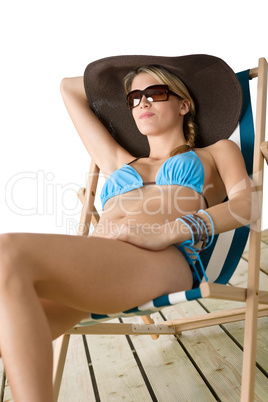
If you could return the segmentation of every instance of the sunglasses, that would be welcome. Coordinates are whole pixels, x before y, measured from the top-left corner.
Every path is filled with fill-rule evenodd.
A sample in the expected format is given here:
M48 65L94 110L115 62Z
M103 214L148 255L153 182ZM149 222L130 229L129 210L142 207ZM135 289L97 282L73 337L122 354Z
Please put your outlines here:
M170 90L167 85L154 85L148 87L142 91L140 90L134 90L127 94L127 105L130 110L138 106L142 100L143 94L149 102L154 102L166 101L169 99L169 95L171 94L179 97L178 95Z

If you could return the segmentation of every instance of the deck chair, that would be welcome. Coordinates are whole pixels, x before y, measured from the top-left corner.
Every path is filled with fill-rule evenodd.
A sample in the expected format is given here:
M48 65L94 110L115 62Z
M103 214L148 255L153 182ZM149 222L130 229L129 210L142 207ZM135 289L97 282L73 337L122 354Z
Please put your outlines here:
M244 227L221 234L215 238L212 246L201 253L201 258L208 277L208 281L203 280L200 286L195 286L192 290L162 296L132 310L109 316L93 314L57 340L54 355L54 384L55 400L57 400L70 336L74 334L120 334L129 335L148 334L155 338L162 334L179 334L183 331L245 319L245 336L241 395L242 402L253 401L257 326L257 316L268 316L268 291L258 291L260 258L261 219L250 227ZM261 57L258 67L242 72L237 75L243 90L243 107L239 125L230 139L234 140L240 147L245 160L248 172L253 178L258 188L260 207L262 207L262 196L264 156L268 161L268 142L264 142L265 134L266 101L267 85L267 61ZM246 307L228 311L208 313L203 316L162 322L155 324L153 318L149 315L163 308L177 303L199 299L204 297L246 302ZM88 236L90 224L96 225L98 221L98 214L94 205L99 169L92 160L86 189L81 189L78 195L83 204L78 235ZM248 239L249 232L249 249L248 284L246 289L227 285L238 264ZM254 131L249 86L249 80L258 76L257 97L257 110L254 137ZM141 324L131 324L102 322L117 317L124 317L130 315L141 315L143 320Z

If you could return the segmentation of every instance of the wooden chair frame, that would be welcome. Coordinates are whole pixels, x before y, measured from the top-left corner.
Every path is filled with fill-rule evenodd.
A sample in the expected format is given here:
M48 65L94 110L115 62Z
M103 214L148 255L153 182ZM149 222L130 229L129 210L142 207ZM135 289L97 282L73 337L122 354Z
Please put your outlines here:
M178 334L182 331L237 321L245 319L245 330L241 395L241 400L245 402L254 400L255 371L257 326L257 317L268 315L268 291L259 291L259 276L261 241L261 218L256 223L252 224L250 230L249 248L248 279L247 288L233 287L206 282L200 285L202 297L238 301L244 301L247 307L225 311L209 313L201 316L168 321L155 325L151 317L143 316L144 325L137 326L130 324L101 323L82 327L78 326L69 331L58 339L54 353L54 396L57 401L70 337L74 334L120 334L124 335L137 334L149 334L155 339L161 334ZM266 108L267 90L267 61L261 58L257 67L250 70L250 78L258 77L257 92L257 98L253 171L253 178L260 196L259 201L260 210L262 211L262 199L264 158L268 161L268 141L265 142ZM88 236L90 224L97 225L99 217L94 205L94 201L98 182L99 168L92 160L86 189L81 189L77 194L83 205L78 232L79 236Z

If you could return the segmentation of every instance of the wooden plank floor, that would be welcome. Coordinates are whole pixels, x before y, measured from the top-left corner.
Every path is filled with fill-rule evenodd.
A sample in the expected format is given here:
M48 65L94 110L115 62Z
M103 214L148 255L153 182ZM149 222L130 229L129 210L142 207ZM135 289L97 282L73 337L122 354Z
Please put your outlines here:
M147 401L171 402L180 401L239 401L242 365L242 355L244 322L236 322L228 324L184 332L178 336L161 336L157 341L153 341L150 336L72 336L68 352L59 399L59 402L114 401ZM258 319L258 339L255 396L255 401L268 401L268 317ZM161 319L168 317L168 319L190 316L216 310L238 307L244 304L210 299L204 299L200 301L186 302L164 309L161 313ZM262 233L262 248L260 282L260 289L268 290L268 229ZM230 285L246 286L247 276L247 258L248 254L246 250L232 279ZM5 384L4 401L13 401L8 384ZM124 322L133 322L133 318L124 319Z

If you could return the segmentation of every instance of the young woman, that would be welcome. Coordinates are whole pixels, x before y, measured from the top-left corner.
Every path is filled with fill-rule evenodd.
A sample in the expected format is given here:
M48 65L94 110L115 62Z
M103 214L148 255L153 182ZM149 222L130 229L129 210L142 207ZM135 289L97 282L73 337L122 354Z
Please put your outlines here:
M85 317L89 312L100 313L113 313L134 307L163 294L190 289L197 278L183 242L190 240L195 243L207 241L212 232L219 233L255 221L258 217L257 209L252 207L255 198L252 184L246 172L243 158L238 147L232 141L224 140L200 149L195 148L194 103L187 89L180 79L163 68L148 66L131 72L125 79L128 105L139 131L148 138L150 152L148 156L136 159L116 142L88 105L82 77L63 79L61 86L63 99L78 132L90 154L107 178L101 194L103 209L100 221L94 233L89 237L37 234L5 234L0 236L0 286L0 347L15 402L48 402L53 400L52 385L52 341ZM221 204L227 195L229 201Z

